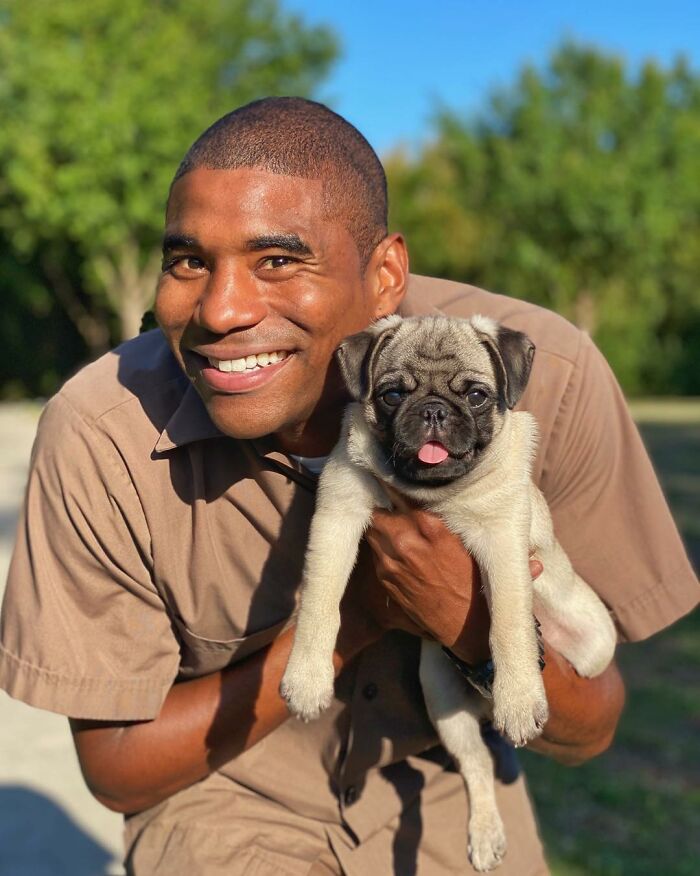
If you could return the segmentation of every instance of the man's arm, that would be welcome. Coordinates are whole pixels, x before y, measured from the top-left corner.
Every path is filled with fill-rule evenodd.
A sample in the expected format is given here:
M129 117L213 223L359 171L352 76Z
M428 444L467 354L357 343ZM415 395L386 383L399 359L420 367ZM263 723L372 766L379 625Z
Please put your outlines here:
M170 690L156 719L142 722L112 723L71 719L71 727L83 775L93 795L108 808L123 813L144 810L204 778L225 763L245 751L289 718L287 707L278 690L292 645L294 631L290 628L280 635L271 645L252 656L223 670L201 678L176 684ZM334 657L336 673L358 652L381 634L381 630L349 605L344 605L343 626Z
M71 727L83 775L90 790L99 801L112 810L126 813L145 809L202 779L222 764L245 750L274 729L289 716L284 703L277 692L293 639L290 629L269 646L248 659L211 675L173 685L156 719L144 722L112 723L71 719Z
M529 743L528 748L547 755L564 764L578 765L606 750L612 742L625 700L624 684L615 661L600 675L592 679L581 678L563 657L545 644L545 666L543 678L550 708L550 715L542 735Z

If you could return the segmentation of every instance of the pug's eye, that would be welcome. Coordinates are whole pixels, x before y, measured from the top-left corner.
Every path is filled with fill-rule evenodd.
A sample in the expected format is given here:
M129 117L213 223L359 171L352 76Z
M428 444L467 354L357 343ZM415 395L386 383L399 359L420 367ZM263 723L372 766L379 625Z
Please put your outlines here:
M487 394L481 390L476 389L470 391L467 395L467 399L470 406L475 409L481 407L488 399Z
M398 406L401 402L403 398L403 393L396 390L392 390L385 392L382 396L382 398L385 403L390 406Z

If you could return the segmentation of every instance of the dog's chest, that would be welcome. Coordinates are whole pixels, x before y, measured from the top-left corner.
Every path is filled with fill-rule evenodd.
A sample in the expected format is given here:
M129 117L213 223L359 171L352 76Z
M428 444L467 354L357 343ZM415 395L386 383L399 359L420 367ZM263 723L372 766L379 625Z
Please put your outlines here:
M526 488L517 483L505 481L493 489L479 489L471 488L442 501L427 505L428 508L442 518L450 530L460 535L468 546L477 542L482 544L496 534L521 523L527 514L528 501Z

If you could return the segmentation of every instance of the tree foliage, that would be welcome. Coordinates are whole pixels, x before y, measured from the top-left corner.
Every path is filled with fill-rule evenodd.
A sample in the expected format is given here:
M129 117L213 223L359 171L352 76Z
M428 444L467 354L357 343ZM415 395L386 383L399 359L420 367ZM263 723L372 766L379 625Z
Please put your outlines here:
M554 308L591 333L607 355L626 389L633 393L678 391L700 393L700 297L697 279L700 274L700 78L680 59L668 70L650 61L633 76L621 59L570 43L558 48L543 71L527 66L511 89L493 95L485 112L469 120L444 110L436 119L434 140L415 156L395 152L387 162L395 223L407 233L416 270L483 285Z
M225 112L256 97L286 93L308 95L336 56L336 42L328 29L307 27L299 17L283 12L275 0L212 0L206 3L167 0L0 0L0 114L5 121L0 128L0 236L15 255L16 270L38 274L93 352L106 348L112 340L136 334L142 314L155 289L165 199L174 171L194 136ZM30 299L33 282L24 287Z
M18 374L14 380L0 375L0 393L50 392L76 362L135 332L155 286L164 201L176 166L194 136L227 110L266 94L311 94L338 51L331 33L284 12L276 0L217 0L201 5L178 0L62 0L0 0L0 209L0 286L6 306L0 333L0 370ZM474 283L552 307L592 333L631 393L700 393L700 126L700 77L681 59L668 69L651 62L632 72L621 59L571 42L561 46L543 68L526 66L509 89L493 94L480 114L467 118L445 110L436 115L431 142L416 153L396 151L387 159L393 223L407 233L415 270Z

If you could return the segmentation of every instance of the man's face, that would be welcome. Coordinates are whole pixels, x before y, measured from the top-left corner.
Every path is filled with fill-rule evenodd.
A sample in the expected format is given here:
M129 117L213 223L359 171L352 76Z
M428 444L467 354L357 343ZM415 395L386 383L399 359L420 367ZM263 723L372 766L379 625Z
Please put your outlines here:
M326 379L329 364L340 339L363 328L378 316L373 284L362 273L357 247L341 221L324 217L321 181L272 174L261 169L213 170L200 168L186 174L174 185L167 210L164 249L164 265L157 292L156 315L174 354L202 397L213 421L224 433L241 438L299 433L312 416L338 400L334 382Z

